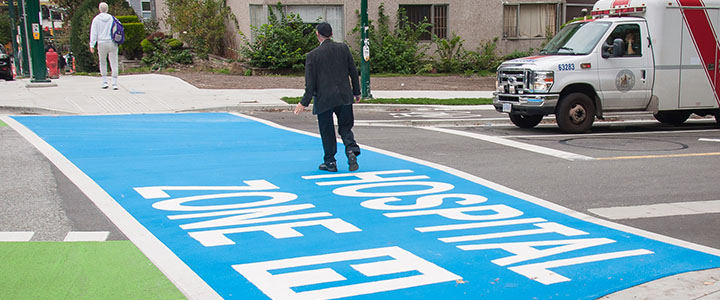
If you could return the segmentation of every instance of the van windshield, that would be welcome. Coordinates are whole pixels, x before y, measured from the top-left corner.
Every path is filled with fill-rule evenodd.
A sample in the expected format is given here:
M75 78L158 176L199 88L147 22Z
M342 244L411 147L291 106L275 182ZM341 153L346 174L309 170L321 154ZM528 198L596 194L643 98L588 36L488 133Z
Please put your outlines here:
M573 23L566 26L556 35L550 41L540 53L544 55L585 55L590 53L611 25L610 22L591 21L593 22L585 22Z

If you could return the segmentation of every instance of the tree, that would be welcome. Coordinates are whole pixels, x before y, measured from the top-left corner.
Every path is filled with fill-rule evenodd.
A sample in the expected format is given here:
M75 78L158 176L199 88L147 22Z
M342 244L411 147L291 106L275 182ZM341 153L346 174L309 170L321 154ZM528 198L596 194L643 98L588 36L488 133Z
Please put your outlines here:
M171 28L172 32L178 33L179 39L183 41L195 50L197 54L203 56L209 53L219 55L223 55L226 48L226 21L231 21L236 28L239 28L237 20L231 10L223 0L167 0L166 4L168 8L166 15L166 22Z

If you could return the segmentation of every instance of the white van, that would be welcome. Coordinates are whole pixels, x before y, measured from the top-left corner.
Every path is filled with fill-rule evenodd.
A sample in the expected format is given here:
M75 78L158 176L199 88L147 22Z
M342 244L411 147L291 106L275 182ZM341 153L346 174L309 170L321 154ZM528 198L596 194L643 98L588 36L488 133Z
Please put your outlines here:
M558 126L566 133L580 133L590 129L596 117L602 118L604 113L620 111L652 111L659 122L671 124L683 124L692 113L702 116L713 115L720 124L720 99L717 94L720 87L720 46L716 32L720 30L720 0L600 0L595 4L589 19L567 24L537 56L506 61L499 66L497 72L497 88L493 101L496 110L508 113L511 120L518 127L531 128L537 125L545 115L555 114Z

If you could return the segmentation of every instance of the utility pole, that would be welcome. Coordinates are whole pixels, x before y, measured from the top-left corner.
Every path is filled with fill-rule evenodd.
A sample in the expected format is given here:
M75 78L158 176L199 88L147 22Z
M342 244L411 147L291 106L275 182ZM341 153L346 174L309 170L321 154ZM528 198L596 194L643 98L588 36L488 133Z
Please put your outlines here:
M360 65L361 67L361 95L363 99L368 98L372 98L370 91L370 66L369 31L369 27L367 9L368 5L367 0L361 0L361 42L362 56Z
M18 4L21 8L20 12L24 21L22 25L24 29L23 44L23 48L28 49L29 55L26 57L29 63L30 74L31 78L30 83L47 83L51 81L47 77L47 69L45 61L45 56L43 34L41 27L41 16L39 0L19 0Z

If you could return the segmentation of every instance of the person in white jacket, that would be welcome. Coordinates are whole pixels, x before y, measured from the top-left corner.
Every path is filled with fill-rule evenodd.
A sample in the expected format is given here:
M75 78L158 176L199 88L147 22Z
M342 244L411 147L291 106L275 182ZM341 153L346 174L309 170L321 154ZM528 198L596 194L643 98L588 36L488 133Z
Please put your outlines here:
M108 4L104 2L100 2L99 7L100 13L94 17L91 24L90 37L90 51L94 54L96 43L98 52L100 72L103 80L102 86L103 90L108 88L107 75L107 62L109 58L112 75L113 84L112 85L113 90L117 90L118 64L118 45L112 41L113 20L113 16L108 13Z

